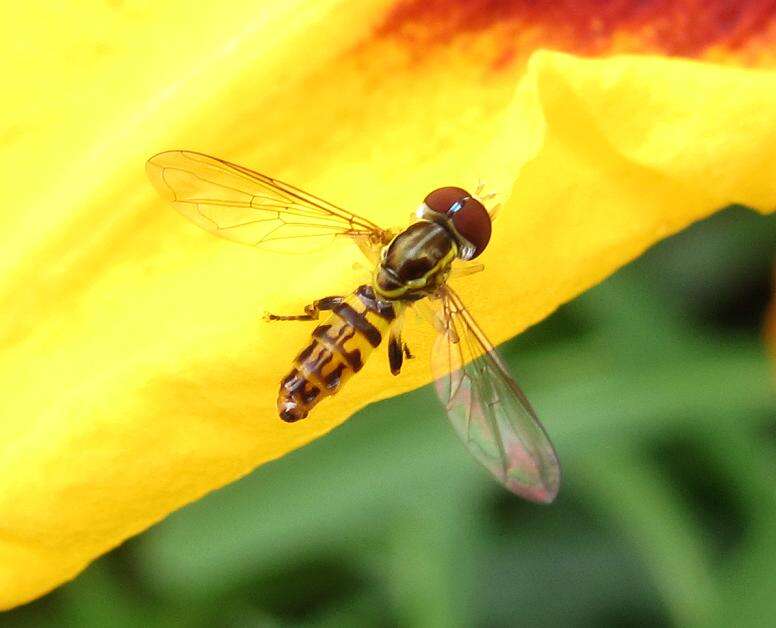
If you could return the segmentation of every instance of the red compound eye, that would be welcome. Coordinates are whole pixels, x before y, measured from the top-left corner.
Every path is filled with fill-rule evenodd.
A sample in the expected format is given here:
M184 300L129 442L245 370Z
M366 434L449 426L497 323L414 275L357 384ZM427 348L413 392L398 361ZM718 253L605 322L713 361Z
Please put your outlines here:
M489 214L483 205L461 188L455 187L444 187L435 190L428 194L424 203L433 210L446 215L450 218L458 233L476 248L470 259L478 256L487 247L491 234L491 222Z

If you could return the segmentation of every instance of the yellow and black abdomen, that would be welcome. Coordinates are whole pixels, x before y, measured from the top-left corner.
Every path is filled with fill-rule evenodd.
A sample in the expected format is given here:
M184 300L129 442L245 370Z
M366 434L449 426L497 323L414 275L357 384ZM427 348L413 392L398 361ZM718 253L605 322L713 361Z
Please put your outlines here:
M372 351L380 345L383 336L396 316L394 305L389 301L377 299L371 287L364 285L332 307L332 315L314 329L310 344L301 351L295 360L291 371L281 382L278 399L278 409L281 420L292 422L305 418L313 407L324 398L336 394L348 379L362 368Z

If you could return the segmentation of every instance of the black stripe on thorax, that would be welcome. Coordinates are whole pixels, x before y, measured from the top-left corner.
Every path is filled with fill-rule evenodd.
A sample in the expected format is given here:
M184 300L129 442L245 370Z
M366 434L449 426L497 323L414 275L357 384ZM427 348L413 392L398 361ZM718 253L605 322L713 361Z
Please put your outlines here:
M333 308L333 312L341 318L352 327L363 335L373 347L377 347L381 342L382 336L379 330L369 322L364 314L358 312L347 303L343 302L338 304Z

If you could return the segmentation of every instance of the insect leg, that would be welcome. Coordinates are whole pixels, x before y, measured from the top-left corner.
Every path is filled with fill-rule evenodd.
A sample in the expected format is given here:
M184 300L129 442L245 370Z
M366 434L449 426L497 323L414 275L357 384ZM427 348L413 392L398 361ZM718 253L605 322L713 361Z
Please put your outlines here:
M461 265L456 265L451 269L450 276L452 278L459 278L463 277L480 272L484 270L484 265L479 263L475 263L471 264Z
M400 373L403 362L404 355L402 349L401 332L398 326L394 325L390 331L388 343L388 354L391 373L394 375L398 375Z
M414 359L415 357L411 352L407 344L403 342L403 347L404 357L407 359Z
M501 195L499 192L491 191L486 192L487 186L485 182L480 178L474 194L475 198L481 202L485 207L490 217L491 221L494 221L501 206L501 202L493 203L489 202Z
M494 221L497 217L502 206L502 204L501 203L497 203L488 209L488 211L491 221Z
M306 313L299 315L277 315L269 313L265 314L264 319L270 321L282 321L299 320L303 321L318 320L320 311L331 310L337 305L343 302L344 297L338 296L329 296L317 300L310 304L305 306L304 311Z

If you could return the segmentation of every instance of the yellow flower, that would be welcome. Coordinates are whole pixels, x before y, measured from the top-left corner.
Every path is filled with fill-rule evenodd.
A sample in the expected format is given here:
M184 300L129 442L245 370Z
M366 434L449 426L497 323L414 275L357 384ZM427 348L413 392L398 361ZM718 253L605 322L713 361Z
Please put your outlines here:
M768 15L737 38L712 33L691 49L672 48L649 17L592 15L585 38L571 20L558 29L551 13L465 12L456 4L320 1L221 3L199 7L176 0L164 3L26 4L7 10L2 50L6 62L2 144L2 220L0 408L0 609L30 600L78 573L89 561L182 505L331 430L364 404L429 383L426 359L411 361L398 379L388 373L384 357L376 356L347 388L300 424L286 425L276 417L277 382L311 331L305 324L266 324L261 311L295 312L314 297L348 292L360 278L357 250L343 245L316 255L281 257L217 240L191 226L161 202L144 177L144 161L160 149L187 148L212 153L280 177L388 226L400 225L429 189L443 185L473 186L481 176L505 196L485 262L487 272L460 283L461 294L496 343L515 335L669 234L734 201L766 212L776 207L772 167L776 142L776 74L645 56L587 60L552 52L537 52L524 67L528 52L541 43L583 52L651 51L767 65L774 20ZM428 351L429 333L417 325L406 333L418 356ZM744 18L756 10L745 3Z

